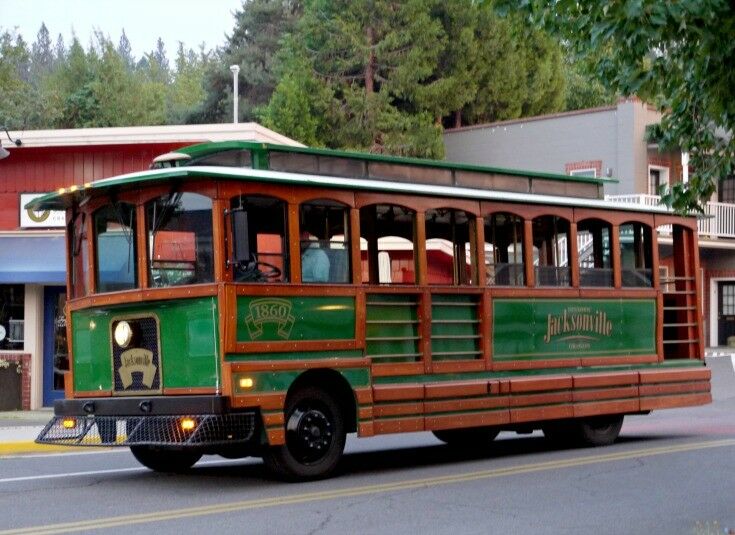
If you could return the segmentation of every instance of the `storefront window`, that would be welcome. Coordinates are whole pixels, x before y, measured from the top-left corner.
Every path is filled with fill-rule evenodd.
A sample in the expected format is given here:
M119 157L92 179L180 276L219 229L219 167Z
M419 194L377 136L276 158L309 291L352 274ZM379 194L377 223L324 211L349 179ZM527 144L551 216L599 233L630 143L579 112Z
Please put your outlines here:
M24 339L24 285L0 285L0 350L22 350Z

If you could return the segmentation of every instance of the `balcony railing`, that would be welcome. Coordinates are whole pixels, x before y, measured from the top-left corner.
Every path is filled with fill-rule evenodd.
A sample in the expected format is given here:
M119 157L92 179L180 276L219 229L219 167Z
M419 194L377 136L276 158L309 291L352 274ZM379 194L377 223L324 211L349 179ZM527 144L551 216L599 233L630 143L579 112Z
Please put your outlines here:
M708 202L705 206L705 211L704 216L698 220L698 229L699 235L713 239L722 238L735 238L735 204L716 202ZM618 202L638 204L648 206L655 206L659 204L659 196L646 194L634 194L630 195L606 195L604 199ZM659 229L661 233L666 234L670 233L670 228Z

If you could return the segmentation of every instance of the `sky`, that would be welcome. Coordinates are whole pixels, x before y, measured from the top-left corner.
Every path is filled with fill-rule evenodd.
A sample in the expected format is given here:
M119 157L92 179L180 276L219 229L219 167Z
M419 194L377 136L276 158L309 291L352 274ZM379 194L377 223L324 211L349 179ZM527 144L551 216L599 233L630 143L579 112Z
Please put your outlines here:
M67 47L71 43L72 29L86 50L95 30L101 30L117 46L123 27L131 45L135 58L154 49L158 37L162 37L169 60L173 60L179 41L183 41L185 48L197 49L203 41L207 50L224 44L227 34L232 34L235 20L232 13L241 7L243 0L0 0L0 32L15 29L29 45L34 42L42 21L46 24L54 43L61 32Z

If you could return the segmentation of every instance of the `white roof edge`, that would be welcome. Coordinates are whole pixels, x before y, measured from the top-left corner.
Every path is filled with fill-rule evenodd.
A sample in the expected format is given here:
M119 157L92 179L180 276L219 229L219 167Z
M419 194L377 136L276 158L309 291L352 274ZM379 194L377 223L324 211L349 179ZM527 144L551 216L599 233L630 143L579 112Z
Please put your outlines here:
M277 183L309 185L328 187L342 187L350 189L367 189L375 191L475 199L573 207L664 214L673 214L672 210L662 206L650 206L607 200L537 194L475 189L462 187L429 185L333 176L325 176L246 168L207 166L191 166L193 167L169 168L138 172L106 178L91 183L95 186L102 186L106 183L126 178L162 175L181 170L204 173L222 178L233 177L249 177L258 178Z
M300 147L305 145L256 123L245 123L149 126L44 130L9 131L10 135L14 140L19 138L22 142L21 148L67 146L127 144L178 142L188 142L192 143L203 142L239 140L279 144ZM12 151L18 149L11 143L6 143L5 147Z

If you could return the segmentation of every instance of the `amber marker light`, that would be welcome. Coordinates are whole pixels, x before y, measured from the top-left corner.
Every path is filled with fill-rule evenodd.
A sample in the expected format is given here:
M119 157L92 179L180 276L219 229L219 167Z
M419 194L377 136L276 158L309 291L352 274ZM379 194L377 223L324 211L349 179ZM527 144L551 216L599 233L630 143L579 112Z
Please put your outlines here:
M254 382L252 378L248 377L244 377L239 379L239 387L242 389L248 389L253 387L254 386Z
M191 431L195 428L196 424L195 420L191 418L182 418L180 421L180 426L183 431Z
M62 422L62 426L66 429L72 429L76 427L76 419L72 418L64 418Z

